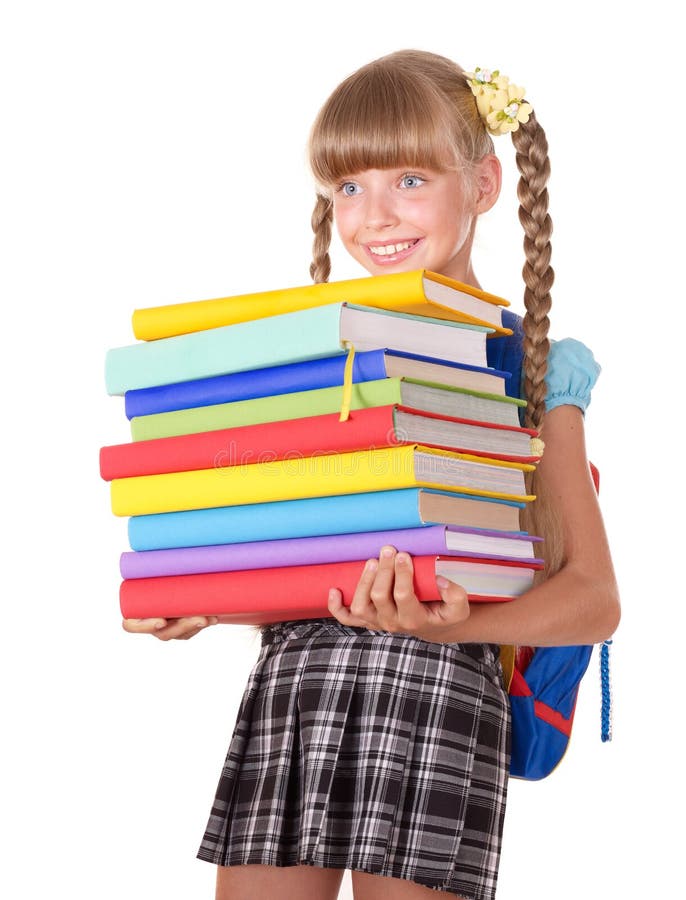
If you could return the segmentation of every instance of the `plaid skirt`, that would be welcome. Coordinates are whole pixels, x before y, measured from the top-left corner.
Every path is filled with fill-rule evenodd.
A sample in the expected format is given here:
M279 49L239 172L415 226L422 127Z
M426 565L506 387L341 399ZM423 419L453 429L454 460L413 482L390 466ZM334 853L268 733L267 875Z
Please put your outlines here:
M508 776L510 730L508 701L495 648L490 645L431 643L409 636L345 626L332 619L278 623L263 630L261 652L250 674L207 828L197 857L224 866L245 864L308 865L348 869L403 879L473 900L491 900L495 895Z

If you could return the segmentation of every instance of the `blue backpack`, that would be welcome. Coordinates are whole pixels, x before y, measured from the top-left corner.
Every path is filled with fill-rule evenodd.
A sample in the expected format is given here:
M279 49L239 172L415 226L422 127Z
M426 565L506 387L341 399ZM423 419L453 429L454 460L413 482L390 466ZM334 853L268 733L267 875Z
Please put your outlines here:
M580 681L587 670L593 650L593 645L531 648L505 646L501 648L501 659L511 705L512 733L510 775L529 780L539 780L550 774L560 761L569 743ZM521 397L523 350L522 318L504 309L502 325L512 329L513 335L488 339L488 365L511 374L506 389L509 396ZM603 741L611 739L609 723L609 663L608 654L610 641L606 641L601 647L602 716L601 736ZM598 489L597 470L591 465L595 483Z

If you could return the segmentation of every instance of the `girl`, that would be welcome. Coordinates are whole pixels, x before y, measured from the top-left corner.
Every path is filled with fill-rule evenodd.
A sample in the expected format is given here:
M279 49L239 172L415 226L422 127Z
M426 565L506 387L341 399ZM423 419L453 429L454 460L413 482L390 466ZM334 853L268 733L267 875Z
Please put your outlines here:
M598 369L588 349L571 340L550 346L547 336L552 279L547 184L549 168L545 135L522 92L496 72L467 73L445 57L407 50L376 60L352 75L335 90L318 115L310 137L310 163L317 183L312 280L327 281L330 271L328 251L333 221L348 252L371 274L428 268L479 288L470 258L477 217L494 206L500 192L501 172L490 134L510 133L516 149L525 251L524 384L527 426L542 429L546 449L530 490L538 495L527 529L546 536L545 577L513 603L470 605L462 588L441 579L439 603L420 603L413 593L411 557L388 546L366 565L349 609L335 589L329 593L329 619L283 623L263 628L261 653L250 677L199 856L218 865L217 898L336 898L343 870L350 869L356 900L429 897L434 890L471 900L491 900L495 894L508 773L509 709L498 659L498 644L589 644L608 638L618 625L619 605L612 565L586 457L582 419ZM127 631L155 633L160 639L187 638L215 620L194 619L125 621Z

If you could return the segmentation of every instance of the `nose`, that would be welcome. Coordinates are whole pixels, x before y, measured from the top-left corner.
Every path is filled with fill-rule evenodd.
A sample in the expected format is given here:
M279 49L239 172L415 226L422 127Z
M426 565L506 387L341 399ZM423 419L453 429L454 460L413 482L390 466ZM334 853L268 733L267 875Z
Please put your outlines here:
M368 189L366 197L365 212L365 223L371 230L380 230L397 225L400 221L395 201L390 191L379 187Z

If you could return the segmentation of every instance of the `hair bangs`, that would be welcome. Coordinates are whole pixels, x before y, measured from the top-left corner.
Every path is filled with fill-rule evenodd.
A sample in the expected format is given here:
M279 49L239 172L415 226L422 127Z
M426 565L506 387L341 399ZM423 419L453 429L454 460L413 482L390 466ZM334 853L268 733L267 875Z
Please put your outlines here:
M330 187L345 176L369 169L385 169L407 166L445 171L459 167L459 151L451 139L454 127L445 100L430 81L414 72L411 77L400 71L389 71L373 64L352 76L335 91L321 110L311 132L309 146L310 164L316 180L323 187Z

